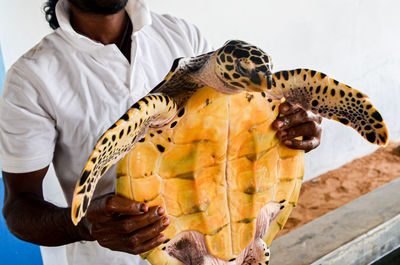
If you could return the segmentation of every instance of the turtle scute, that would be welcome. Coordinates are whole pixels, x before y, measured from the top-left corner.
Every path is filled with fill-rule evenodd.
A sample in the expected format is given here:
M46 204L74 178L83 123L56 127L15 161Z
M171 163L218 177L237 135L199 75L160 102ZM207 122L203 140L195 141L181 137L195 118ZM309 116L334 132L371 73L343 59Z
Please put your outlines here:
M293 206L296 203L303 174L303 152L289 149L280 144L270 124L277 118L279 101L269 101L260 93L241 93L233 95L223 94L209 87L204 87L195 93L171 122L163 127L149 129L144 142L138 143L118 165L117 193L136 201L145 201L149 206L158 205L164 207L171 223L164 233L171 240L184 232L196 231L201 234L210 253L220 259L227 261L235 259L254 239L257 218L261 209L270 202L281 203L283 209L273 222L270 229L264 236L265 240L271 241L278 229L284 225ZM170 246L171 242L142 255L153 264L175 264L177 260L167 254L166 247Z

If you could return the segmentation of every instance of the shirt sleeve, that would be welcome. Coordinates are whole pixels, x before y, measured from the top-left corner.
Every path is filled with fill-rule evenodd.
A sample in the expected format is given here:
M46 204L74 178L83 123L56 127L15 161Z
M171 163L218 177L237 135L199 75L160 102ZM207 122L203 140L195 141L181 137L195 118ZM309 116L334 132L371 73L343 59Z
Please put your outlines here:
M187 31L187 36L188 36L191 43L194 51L196 55L200 55L214 50L213 48L208 41L203 35L198 28L198 27L185 21L186 20L181 20L181 23L183 23L184 27Z
M0 145L1 167L3 171L13 173L23 173L35 171L43 168L47 166L51 163L53 156L57 134L55 127L55 122L49 114L44 103L43 92L41 94L38 89L39 86L34 84L33 75L24 74L22 71L12 68L7 74L3 92L0 101Z
M193 25L194 24L189 23L183 19L178 18L171 16L167 14L162 15L171 21L172 21L178 26L182 33L185 38L187 39L191 46L193 50L195 56L210 52L214 50L212 46L202 33L200 31L197 26Z

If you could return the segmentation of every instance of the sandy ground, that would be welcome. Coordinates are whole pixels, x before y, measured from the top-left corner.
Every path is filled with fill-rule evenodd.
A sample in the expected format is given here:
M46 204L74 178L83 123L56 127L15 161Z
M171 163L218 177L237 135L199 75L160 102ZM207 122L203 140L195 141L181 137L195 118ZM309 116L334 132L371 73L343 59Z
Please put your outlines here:
M369 155L353 161L336 170L331 171L307 182L303 183L297 207L295 208L283 230L278 235L278 237L307 223L373 190L395 179L400 177L400 143L391 143L386 148L382 148Z

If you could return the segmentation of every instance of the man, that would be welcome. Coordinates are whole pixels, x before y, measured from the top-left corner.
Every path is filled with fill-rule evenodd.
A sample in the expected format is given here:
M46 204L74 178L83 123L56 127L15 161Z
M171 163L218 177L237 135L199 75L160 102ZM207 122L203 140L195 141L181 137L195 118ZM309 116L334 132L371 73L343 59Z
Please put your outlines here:
M162 232L169 224L164 209L134 202L111 194L114 190L115 167L108 171L97 187L94 201L90 205L86 218L76 228L70 220L70 208L60 208L43 199L42 182L50 163L53 163L67 202L71 203L74 186L84 164L99 136L135 102L148 93L167 73L174 58L185 56L194 56L210 51L211 48L195 27L183 21L166 15L162 16L149 12L142 0L49 0L45 7L47 20L55 30L21 58L9 70L0 104L0 138L3 176L6 193L3 213L10 231L19 238L43 246L67 245L68 264L146 264L135 255L156 247L166 239ZM280 109L286 116L278 119L273 125L279 130L278 135L288 147L310 150L318 146L321 133L319 119L313 115L283 103ZM298 136L304 136L304 140L294 140Z

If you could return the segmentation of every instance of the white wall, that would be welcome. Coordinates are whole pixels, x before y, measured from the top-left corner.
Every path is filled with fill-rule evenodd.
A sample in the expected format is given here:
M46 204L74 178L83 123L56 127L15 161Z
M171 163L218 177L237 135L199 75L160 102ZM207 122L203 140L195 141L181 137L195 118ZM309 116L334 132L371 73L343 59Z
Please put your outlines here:
M283 1L261 0L240 1L236 0L210 0L194 1L168 0L146 0L153 10L162 13L169 13L187 20L197 25L215 47L220 47L227 39L242 39L260 46L273 57L276 70L306 67L322 71L339 80L367 93L386 119L392 140L400 140L400 122L396 122L400 113L400 18L398 14L400 3L396 0L324 0L287 0ZM0 38L7 68L25 51L35 43L45 34L50 31L40 9L43 1L37 0L16 0L12 1L0 0ZM371 152L375 147L365 142L352 130L330 121L324 121L324 130L322 144L318 149L308 154L306 180L337 167L355 158Z
M44 18L44 13L40 10L45 0L11 0L13 1L5 0L0 0L0 41L2 45L5 67L7 69L25 52L35 44L40 41L44 35L50 32L48 25Z

